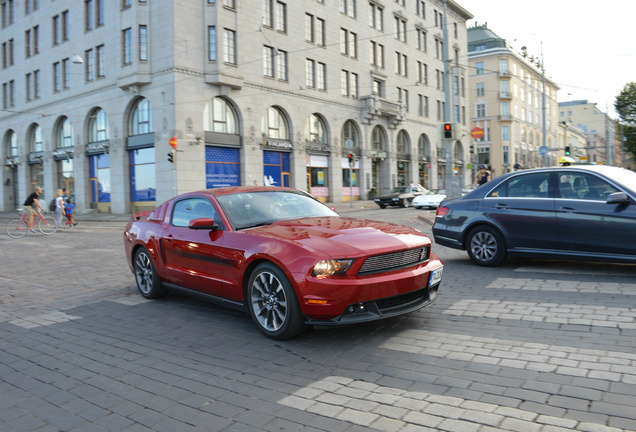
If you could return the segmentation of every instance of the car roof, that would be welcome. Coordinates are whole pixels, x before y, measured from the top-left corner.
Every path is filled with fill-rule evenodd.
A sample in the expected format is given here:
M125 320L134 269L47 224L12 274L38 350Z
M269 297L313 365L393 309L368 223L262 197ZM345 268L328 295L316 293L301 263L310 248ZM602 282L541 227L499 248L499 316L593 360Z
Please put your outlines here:
M258 186L255 185L251 186L236 186L215 188L191 192L186 195L195 194L208 194L216 197L219 196L238 193L261 192L283 192L304 193L301 191L293 188L270 186Z

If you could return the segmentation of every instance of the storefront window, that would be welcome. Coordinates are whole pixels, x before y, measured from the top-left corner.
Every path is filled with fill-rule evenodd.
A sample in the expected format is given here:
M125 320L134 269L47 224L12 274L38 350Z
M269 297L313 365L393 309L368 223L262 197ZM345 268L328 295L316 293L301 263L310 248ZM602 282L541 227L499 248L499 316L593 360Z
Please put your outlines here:
M281 111L274 107L269 107L266 114L263 118L262 123L262 133L265 138L280 139L289 139L288 132L287 122Z
M144 148L129 151L130 167L130 185L131 201L156 201L156 179L155 156L155 148Z

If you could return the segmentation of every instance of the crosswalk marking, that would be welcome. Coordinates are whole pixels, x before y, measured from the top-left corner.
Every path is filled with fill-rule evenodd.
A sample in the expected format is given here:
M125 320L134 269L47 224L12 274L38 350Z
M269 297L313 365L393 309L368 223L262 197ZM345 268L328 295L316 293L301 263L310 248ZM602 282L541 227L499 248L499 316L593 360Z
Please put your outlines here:
M480 430L527 431L552 430L605 430L615 432L622 432L624 429L608 428L603 425L544 415L524 410L460 398L415 391L404 390L339 376L332 376L311 383L307 386L279 400L279 404L304 411L349 422L363 427L384 431L406 431L427 428L431 430L476 432Z
M448 315L529 321L569 325L583 325L624 329L636 330L636 316L631 308L611 307L600 305L587 305L573 304L488 300L465 299L457 302L443 312Z
M72 320L82 319L82 317L70 315L60 311L55 311L21 318L9 321L10 324L29 329L38 327L47 326Z
M381 344L381 348L441 358L523 369L572 376L600 379L608 381L636 384L636 354L624 352L579 348L565 346L507 340L448 333L418 330L405 331Z
M570 281L572 280L544 280L529 278L496 278L485 287L490 288L537 291L549 291L570 292L591 293L618 294L625 295L634 295L636 292L634 283L600 282Z

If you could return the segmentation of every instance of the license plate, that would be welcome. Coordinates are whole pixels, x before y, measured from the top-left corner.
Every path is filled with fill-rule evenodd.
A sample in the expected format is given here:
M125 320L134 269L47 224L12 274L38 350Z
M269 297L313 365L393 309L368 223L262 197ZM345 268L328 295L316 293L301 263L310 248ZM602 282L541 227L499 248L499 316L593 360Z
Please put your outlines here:
M431 286L436 284L441 281L443 272L443 266L431 271L430 276L429 286Z

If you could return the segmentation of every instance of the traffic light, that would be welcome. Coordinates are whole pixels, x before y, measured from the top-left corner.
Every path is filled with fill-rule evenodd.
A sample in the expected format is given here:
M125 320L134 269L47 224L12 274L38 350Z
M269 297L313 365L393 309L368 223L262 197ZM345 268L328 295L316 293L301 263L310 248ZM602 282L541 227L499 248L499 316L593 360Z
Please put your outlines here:
M565 154L566 156L570 156L571 154L570 146L565 146Z
M450 123L445 123L444 126L444 138L452 138L452 124Z
M172 163L174 163L174 154L172 152L168 152L167 154L168 158L168 161Z
M352 168L353 166L355 161L355 157L353 153L348 153L348 158L349 164Z
M471 155L474 154L474 145L472 144L469 145L470 153Z

